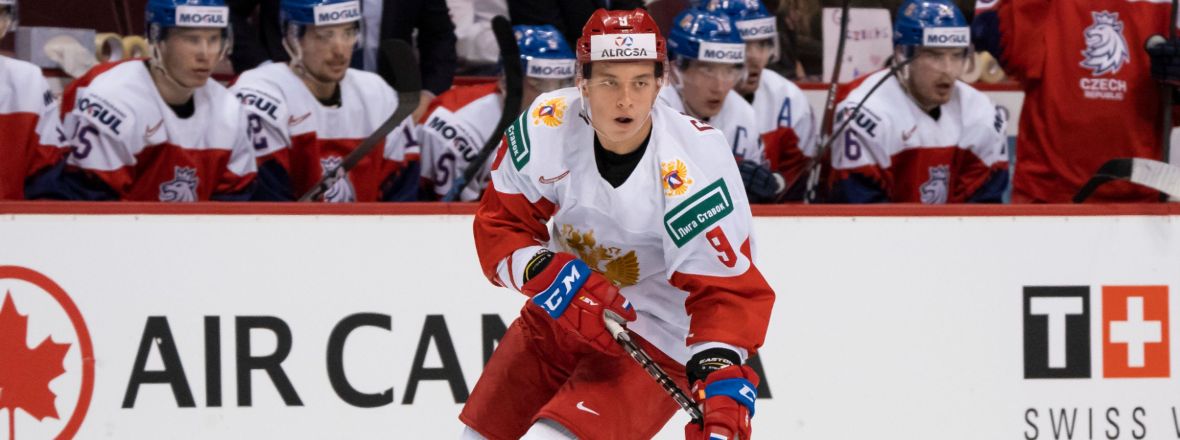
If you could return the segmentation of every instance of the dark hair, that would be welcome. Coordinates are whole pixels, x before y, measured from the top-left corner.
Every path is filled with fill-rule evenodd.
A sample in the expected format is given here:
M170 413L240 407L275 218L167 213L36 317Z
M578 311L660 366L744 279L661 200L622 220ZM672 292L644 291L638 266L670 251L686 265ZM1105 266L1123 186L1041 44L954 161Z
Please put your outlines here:
M586 79L590 79L592 71L591 67L594 63L583 63L582 66L582 77ZM657 78L663 77L664 73L664 63L656 61L654 69L654 73Z

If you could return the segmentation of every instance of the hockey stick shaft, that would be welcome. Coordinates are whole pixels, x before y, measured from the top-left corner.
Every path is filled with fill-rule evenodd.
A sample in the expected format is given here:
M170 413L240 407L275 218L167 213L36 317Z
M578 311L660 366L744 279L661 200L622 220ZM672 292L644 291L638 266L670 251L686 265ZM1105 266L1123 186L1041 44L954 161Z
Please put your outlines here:
M447 202L458 200L463 190L481 169L501 141L501 135L518 115L522 102L523 86L522 82L523 78L521 67L519 50L509 20L502 16L496 16L492 22L493 31L500 49L504 72L506 89L504 98L502 115L491 135L479 151L477 155L467 166L462 173L456 177L443 200Z
M414 112L419 104L421 89L420 73L411 47L401 40L390 39L382 42L378 57L380 74L398 93L398 106L392 115L345 157L337 169L327 170L318 182L299 199L299 201L317 201L340 179L345 178L347 172L356 166L375 146L383 141L389 133ZM394 68L396 62L400 67Z
M686 394L679 387L667 373L640 347L632 341L628 332L620 323L625 321L619 315L612 311L606 310L603 317L605 325L617 343L653 378L692 419L694 423L701 423L703 415L699 406Z
M786 188L792 188L799 183L799 179L818 177L812 175L819 172L818 168L823 157L825 157L831 145L843 132L857 116L864 105L877 89L892 77L896 76L902 67L912 61L912 58L890 66L888 73L873 85L857 105L842 122L840 126L831 131L830 134L821 139L821 143L818 149L819 153L813 158L809 158L808 165L805 169L811 171L807 174L802 174L794 179ZM816 183L813 179L807 182L809 186ZM814 191L814 188L808 188L808 192Z
M822 146L828 144L832 134L832 123L837 102L836 97L839 85L839 78L843 60L849 20L849 12L851 0L843 0L841 8L841 16L838 45L834 64L820 128L821 134L818 139L821 147L817 149L816 158L812 159L805 170L806 190L803 197L805 204L816 200L819 183L819 175L822 171L820 158L826 156L826 151ZM786 187L791 188L793 184Z
M1174 87L1170 84L1166 82L1162 86L1162 91L1161 102L1162 106L1161 125L1161 155L1163 163L1170 163L1171 159L1171 139L1173 128L1173 110L1172 112ZM1171 12L1168 31L1169 41L1175 40L1176 33L1178 6L1180 6L1180 0L1172 0L1171 5ZM1169 197L1161 193L1161 201L1167 201Z

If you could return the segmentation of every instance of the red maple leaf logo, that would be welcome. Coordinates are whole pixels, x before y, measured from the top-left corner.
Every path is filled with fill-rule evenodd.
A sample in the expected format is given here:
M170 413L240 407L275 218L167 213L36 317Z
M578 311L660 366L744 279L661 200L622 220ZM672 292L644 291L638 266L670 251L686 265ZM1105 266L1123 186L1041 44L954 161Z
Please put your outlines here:
M71 344L60 344L52 341L48 336L34 349L26 346L28 316L19 314L8 292L0 309L0 359L4 359L0 364L0 410L7 409L9 416L9 440L15 440L15 412L18 407L37 420L43 420L47 417L59 418L54 402L56 396L49 388L49 382L64 373L64 357Z

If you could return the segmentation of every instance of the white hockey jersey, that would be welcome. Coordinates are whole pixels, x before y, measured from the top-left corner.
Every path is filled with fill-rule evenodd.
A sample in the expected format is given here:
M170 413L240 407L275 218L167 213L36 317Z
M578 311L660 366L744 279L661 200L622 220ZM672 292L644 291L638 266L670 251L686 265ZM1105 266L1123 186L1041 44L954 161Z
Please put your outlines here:
M297 75L285 63L271 63L242 73L231 89L247 109L252 143L259 166L259 200L292 200L300 197L314 186L327 172L339 166L344 158L396 111L398 103L395 91L375 74L350 68L340 83L341 105L331 108L320 103ZM414 139L413 118L407 117L342 179L324 194L326 202L379 201L401 192L404 188L393 188L394 181L418 159L418 147ZM416 198L417 174L409 181L414 185L409 197Z
M803 91L791 81L768 69L763 69L761 74L758 87L755 92L752 104L755 113L757 130L760 135L759 141L766 156L769 168L781 174L787 182L802 182L799 178L804 175L808 161L816 156L818 147L816 143L817 130L812 109Z
M747 160L766 165L767 160L759 140L760 133L753 107L735 92L731 90L727 94L721 109L718 114L709 119L707 123L719 130L724 134L734 156L740 160ZM658 100L678 112L687 113L680 92L671 86L664 86L660 92Z
M933 204L973 201L999 201L1007 183L1008 152L1004 117L987 96L962 82L956 82L950 101L940 107L937 119L918 107L895 77L886 81L866 102L846 131L837 135L831 150L834 175L833 195L836 201L859 202L889 201ZM883 70L860 79L846 99L838 105L835 127L839 127L868 91L887 71Z
M42 74L41 69L27 62L0 56L0 158L0 199L17 200L24 199L25 178L56 162L66 150L58 147L62 143L58 113L58 103Z
M71 134L69 143L72 148L67 160L67 169L77 170L105 184L106 188L92 187L83 192L69 191L72 198L106 198L112 196L126 200L180 202L215 199L243 199L248 197L256 168L247 133L245 113L237 101L223 86L211 80L196 90L193 96L194 114L182 119L165 102L154 85L145 60L135 59L97 66L69 87L63 101L65 131Z
M455 178L463 173L489 138L500 133L493 133L503 112L502 98L497 83L452 88L435 99L418 125L418 138L421 148L421 169L423 192L433 199L440 199L449 192ZM460 194L459 200L464 201L478 200L486 184L491 166L490 157Z
M751 215L741 178L723 135L717 130L658 102L652 110L652 131L645 151L629 178L616 189L598 171L594 153L594 131L580 111L582 97L575 87L541 95L505 134L493 166L491 183L483 198L474 225L476 244L485 273L492 282L519 290L524 263L543 245L553 250L573 253L616 284L636 310L639 318L628 326L673 358L686 363L692 344L718 342L743 349L751 355L763 342L775 295L751 260Z

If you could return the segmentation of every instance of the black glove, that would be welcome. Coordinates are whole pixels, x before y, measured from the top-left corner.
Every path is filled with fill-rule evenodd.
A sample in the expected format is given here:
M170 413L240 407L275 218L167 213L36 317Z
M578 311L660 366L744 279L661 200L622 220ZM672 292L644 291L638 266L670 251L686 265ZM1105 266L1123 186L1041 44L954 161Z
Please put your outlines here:
M766 203L775 201L783 190L785 185L783 178L766 167L751 161L743 161L739 163L739 171L741 175L750 203Z
M1148 39L1145 45L1151 61L1151 74L1154 79L1175 85L1180 85L1180 38L1169 40L1160 35L1155 35Z

